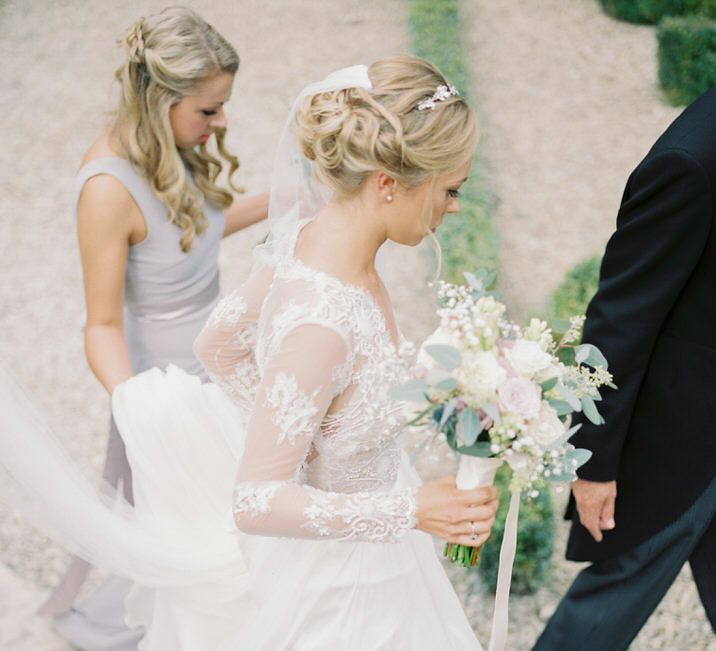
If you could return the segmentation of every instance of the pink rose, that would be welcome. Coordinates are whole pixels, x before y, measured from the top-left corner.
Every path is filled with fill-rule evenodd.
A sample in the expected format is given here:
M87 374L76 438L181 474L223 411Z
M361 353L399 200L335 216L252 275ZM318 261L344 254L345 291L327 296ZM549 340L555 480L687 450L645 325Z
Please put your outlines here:
M498 388L498 396L500 404L503 410L515 413L526 419L533 418L539 414L541 405L541 388L526 378L509 378L502 383Z

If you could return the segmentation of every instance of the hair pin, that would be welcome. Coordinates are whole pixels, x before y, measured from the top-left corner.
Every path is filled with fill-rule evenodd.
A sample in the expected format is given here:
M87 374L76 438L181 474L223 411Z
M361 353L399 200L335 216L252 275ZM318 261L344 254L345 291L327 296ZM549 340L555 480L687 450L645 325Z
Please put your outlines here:
M422 101L417 105L417 109L420 111L428 109L434 110L437 104L438 103L446 100L453 96L459 96L460 94L458 90L452 85L439 85L433 95L429 98Z

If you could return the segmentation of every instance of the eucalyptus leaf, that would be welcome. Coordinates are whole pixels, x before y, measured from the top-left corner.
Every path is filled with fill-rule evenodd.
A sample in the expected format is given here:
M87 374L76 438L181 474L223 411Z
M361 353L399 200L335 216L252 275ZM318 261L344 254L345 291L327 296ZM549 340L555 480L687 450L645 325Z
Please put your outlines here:
M608 363L605 357L597 347L591 344L583 344L575 348L575 359L580 364L586 364L594 368L601 367L606 370L608 369Z
M481 431L482 431L481 420L478 414L471 408L465 408L458 414L458 425L460 429L460 435L465 446L470 446L474 444Z
M600 425L604 423L604 420L599 413L594 401L589 395L584 395L581 400L583 411L586 417L595 425Z
M556 376L545 381L540 385L544 394L554 388L558 384L558 379Z
M453 398L447 402L444 406L439 424L439 428L442 429L445 425L454 412L457 404L457 398Z
M485 275L483 279L483 284L484 288L489 290L495 285L497 278L498 274L498 270L492 270Z
M573 411L581 411L581 404L579 399L574 392L561 383L559 383L555 386L557 391L567 403L571 406Z
M484 286L482 280L478 278L475 274L468 272L464 272L463 275L468 284L471 288L479 290L483 290Z
M461 364L461 354L457 349L451 346L443 344L432 344L424 347L424 349L439 365L447 370L452 370Z
M565 401L557 399L550 399L548 402L551 407L555 410L558 416L568 415L575 411L571 405Z
M470 446L459 446L455 448L458 453L478 457L488 457L492 456L491 445L489 442L477 442Z
M586 346L578 346L575 350L575 361L579 364L583 364L587 359L589 355L589 351L587 350Z
M435 384L433 388L439 391L444 391L446 392L451 391L458 386L458 380L452 377L448 377Z
M426 395L430 387L424 380L414 379L397 386L391 387L388 392L388 396L396 400L415 402L426 400Z
M576 467L580 467L586 463L591 457L592 453L590 450L581 448L575 448L569 452L565 455L568 459L576 461L577 465Z

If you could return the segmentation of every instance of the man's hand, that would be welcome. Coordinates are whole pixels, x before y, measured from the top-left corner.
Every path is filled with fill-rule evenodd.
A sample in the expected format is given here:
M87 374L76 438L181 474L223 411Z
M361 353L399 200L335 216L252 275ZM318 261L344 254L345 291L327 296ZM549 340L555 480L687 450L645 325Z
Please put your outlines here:
M602 531L614 529L615 525L614 516L615 500L617 492L616 481L598 482L577 479L571 485L581 523L590 533L596 542L601 542L603 538Z

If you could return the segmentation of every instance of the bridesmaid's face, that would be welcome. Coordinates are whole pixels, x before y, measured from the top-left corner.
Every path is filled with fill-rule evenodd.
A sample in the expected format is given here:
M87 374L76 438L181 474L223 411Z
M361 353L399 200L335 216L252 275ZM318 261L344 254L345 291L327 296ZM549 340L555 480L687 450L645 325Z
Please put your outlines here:
M191 148L206 142L217 129L225 128L227 123L223 107L230 98L234 79L234 75L227 72L221 72L202 83L197 90L196 94L184 96L179 102L171 107L169 113L170 122L177 147L182 149Z

